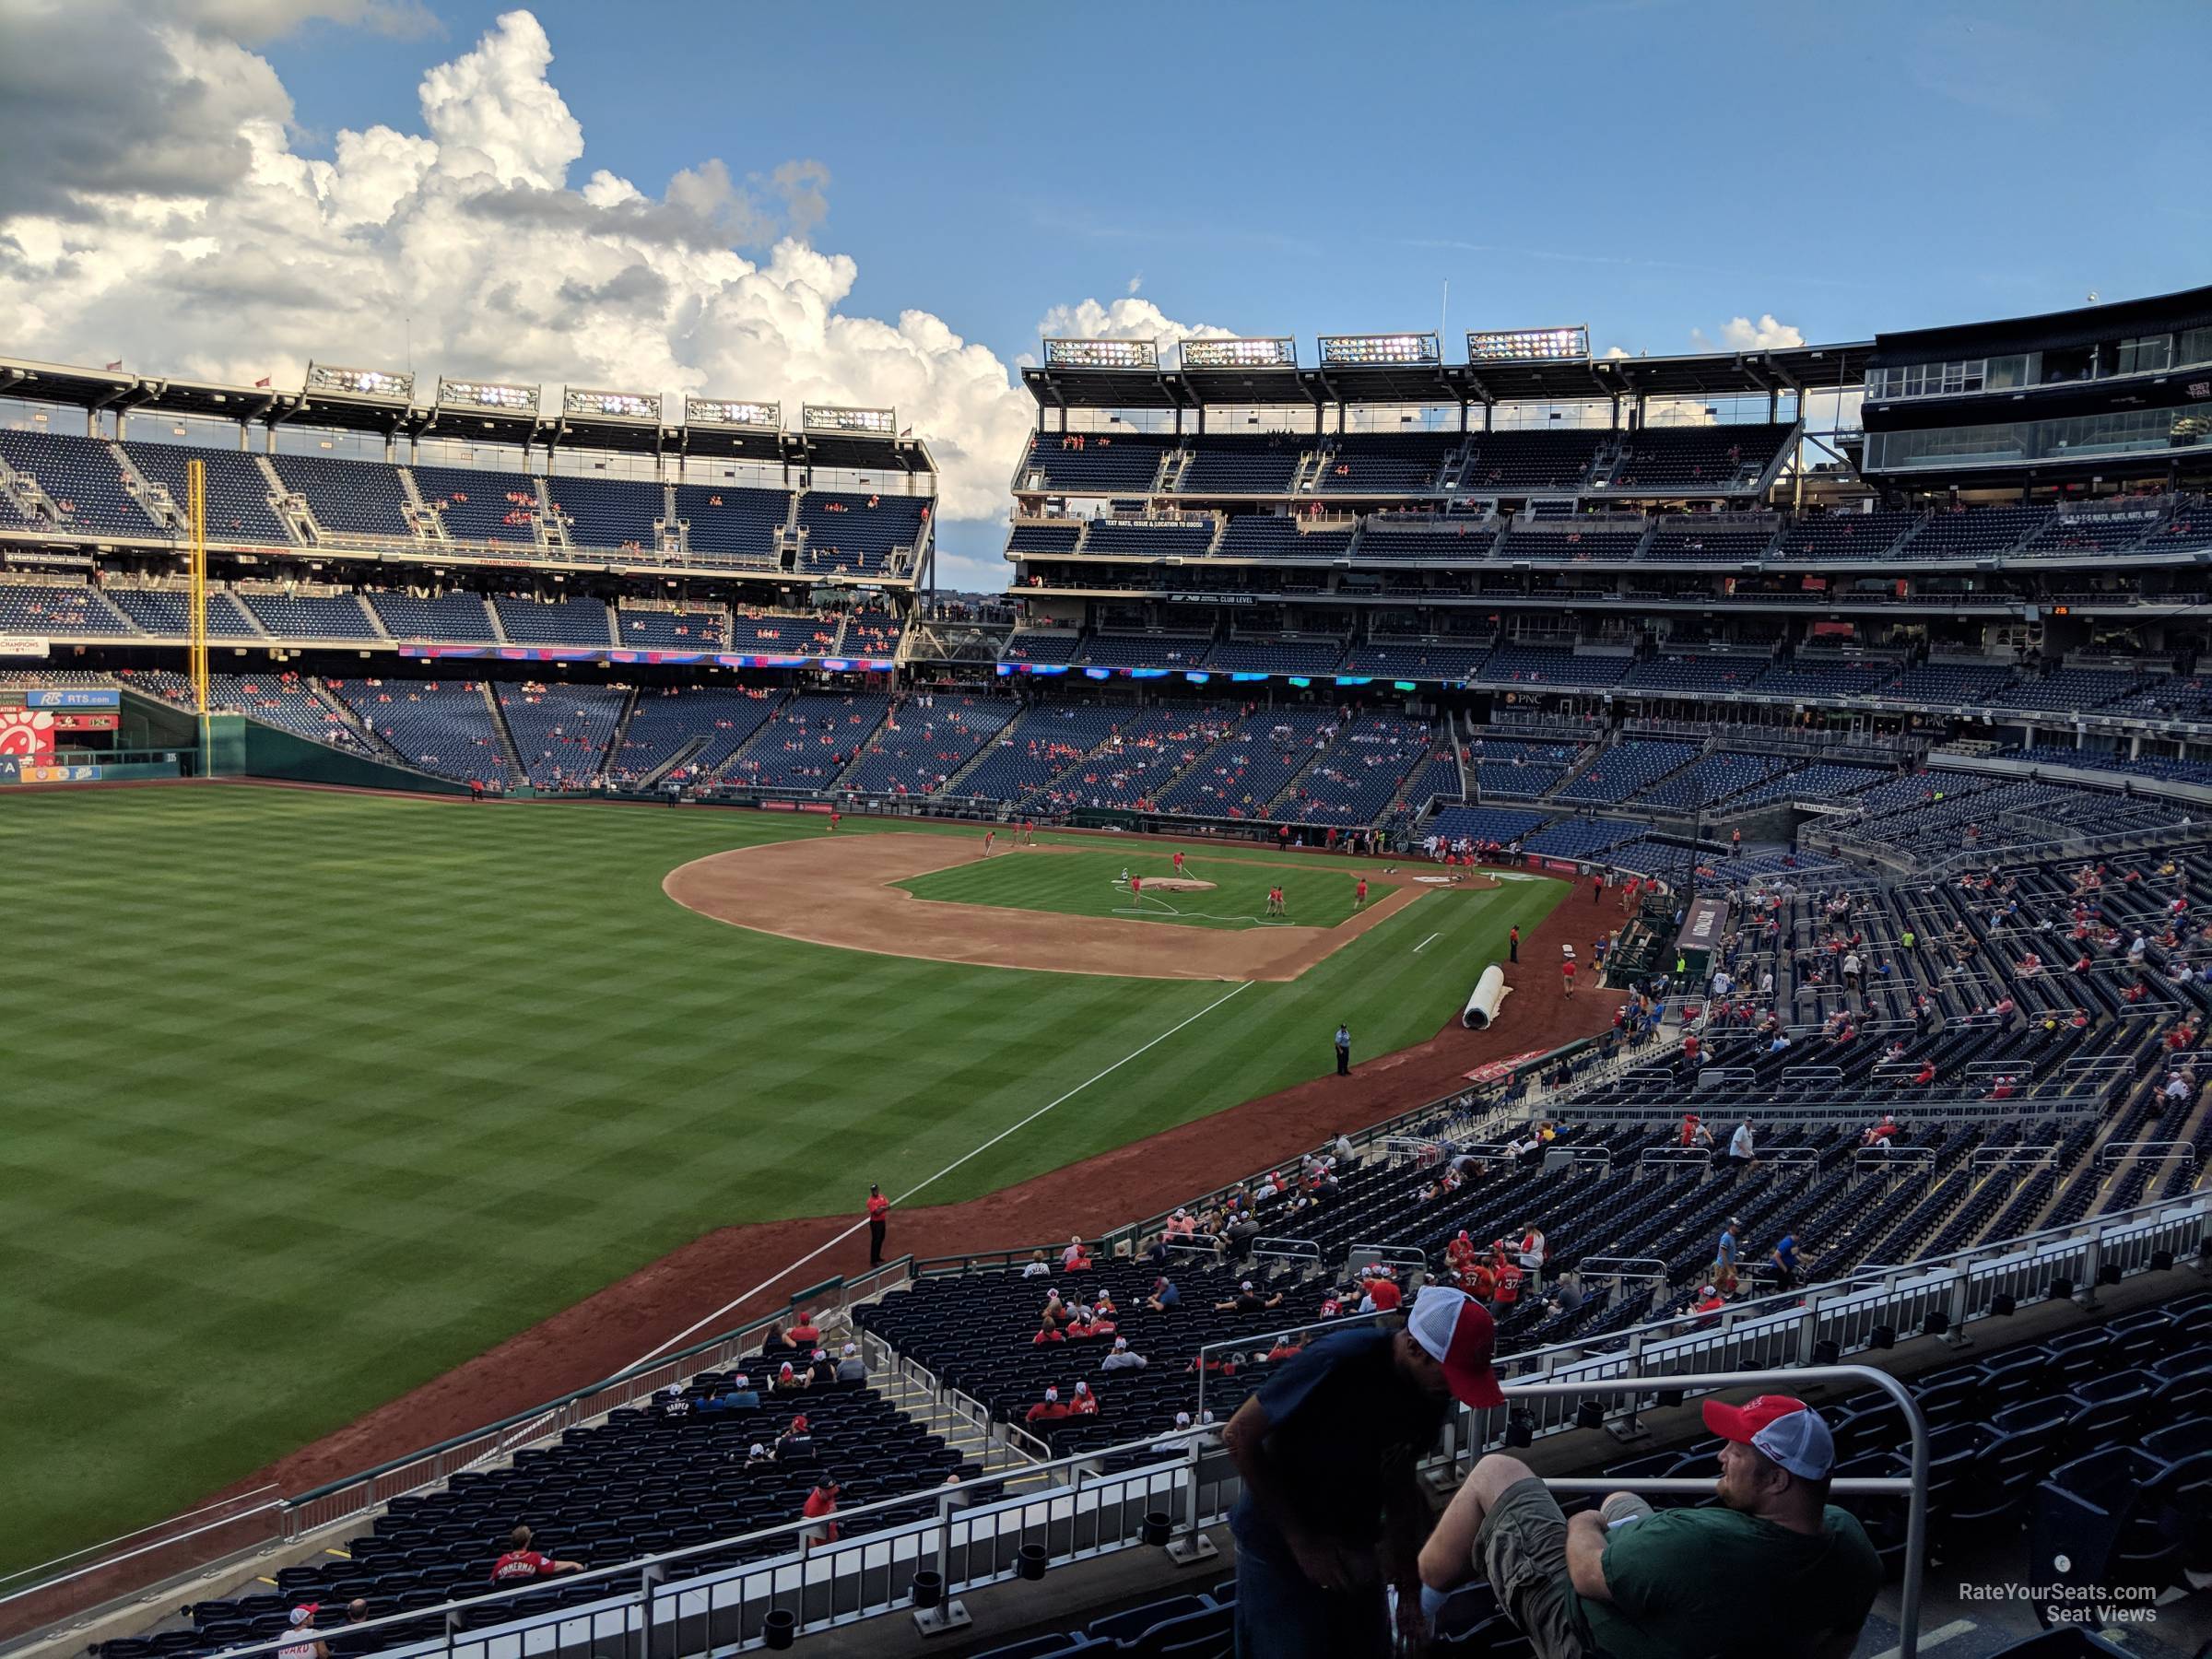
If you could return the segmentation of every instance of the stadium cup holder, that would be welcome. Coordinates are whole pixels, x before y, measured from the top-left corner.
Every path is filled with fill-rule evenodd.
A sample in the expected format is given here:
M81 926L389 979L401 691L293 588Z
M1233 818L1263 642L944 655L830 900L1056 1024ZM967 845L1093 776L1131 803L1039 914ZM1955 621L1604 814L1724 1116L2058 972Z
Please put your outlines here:
M1018 1575L1023 1581L1039 1582L1045 1576L1049 1563L1049 1552L1044 1545L1034 1543L1022 1545L1018 1552L1017 1566Z
M1163 1547L1169 1543L1173 1532L1172 1519L1164 1512L1150 1512L1145 1516L1140 1535L1142 1543L1149 1547Z
M797 1619L794 1612L786 1608L777 1608L766 1613L762 1625L762 1635L765 1647L771 1651L783 1651L792 1648L795 1638Z
M911 1602L915 1608L927 1609L936 1607L943 1600L944 1582L941 1574L934 1570L922 1570L914 1572L911 1580L910 1592Z

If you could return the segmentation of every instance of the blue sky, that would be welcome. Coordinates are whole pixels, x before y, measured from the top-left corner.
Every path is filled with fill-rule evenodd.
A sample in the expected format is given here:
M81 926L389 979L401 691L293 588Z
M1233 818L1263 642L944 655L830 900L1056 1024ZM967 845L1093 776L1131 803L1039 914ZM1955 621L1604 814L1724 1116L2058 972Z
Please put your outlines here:
M2212 209L2191 181L2212 175L2212 127L2179 119L2164 65L2212 62L2212 7L2200 4L1810 6L1613 2L1541 6L1241 5L839 6L618 4L536 4L557 56L550 72L587 135L582 169L606 166L650 189L709 155L744 174L804 156L828 165L830 215L813 240L859 261L851 308L882 316L923 307L1007 358L1035 347L1037 321L1053 303L1123 295L1133 277L1170 316L1251 332L1315 333L1434 324L1448 276L1452 328L1588 321L1600 346L1680 351L1735 315L1771 313L1818 340L2192 286L2212 276ZM266 48L313 135L380 121L408 124L422 67L482 32L500 8L432 0L436 34L392 40L319 24Z

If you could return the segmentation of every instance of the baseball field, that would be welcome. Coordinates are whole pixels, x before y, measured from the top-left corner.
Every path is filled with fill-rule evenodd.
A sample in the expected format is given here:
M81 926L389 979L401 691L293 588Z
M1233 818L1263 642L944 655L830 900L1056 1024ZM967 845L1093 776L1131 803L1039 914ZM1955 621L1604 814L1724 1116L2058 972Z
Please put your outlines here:
M917 1206L967 1201L1333 1070L1329 1032L1348 1020L1361 1062L1430 1040L1517 923L1527 935L1565 893L1550 879L1450 890L1382 877L1359 915L1347 861L1253 846L1191 849L1192 889L1155 916L1117 884L1123 869L1168 872L1160 843L1053 837L982 859L975 829L846 820L833 837L814 815L423 800L240 785L17 795L0 802L0 844L8 852L0 1036L0 1324L11 1339L0 1380L0 1571L161 1518L392 1401L720 1228L857 1210L869 1180ZM1279 882L1293 925L1252 921Z

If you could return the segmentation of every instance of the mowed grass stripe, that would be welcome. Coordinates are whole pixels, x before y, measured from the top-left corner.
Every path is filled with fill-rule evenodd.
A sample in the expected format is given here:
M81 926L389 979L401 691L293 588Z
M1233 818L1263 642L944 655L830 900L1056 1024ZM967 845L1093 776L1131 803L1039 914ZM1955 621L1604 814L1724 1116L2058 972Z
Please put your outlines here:
M660 880L690 858L823 830L815 816L438 803L304 792L216 789L0 796L11 947L0 955L0 1078L9 1114L0 1153L0 1324L11 1337L0 1381L0 1571L151 1521L366 1412L721 1224L855 1208L869 1179L896 1191L938 1170L1206 1005L1218 985L973 969L806 947L723 926L668 901ZM1502 935L1510 896L1425 898L1294 984L1256 986L931 1189L932 1202L970 1197L1329 1069L1326 1030L1350 1017L1362 1055L1429 1036L1466 994L1479 934ZM1531 884L1510 898L1525 930L1559 888ZM1408 948L1457 907L1465 924L1415 959ZM1273 851L1200 847L1193 863ZM1342 861L1299 859L1342 882Z

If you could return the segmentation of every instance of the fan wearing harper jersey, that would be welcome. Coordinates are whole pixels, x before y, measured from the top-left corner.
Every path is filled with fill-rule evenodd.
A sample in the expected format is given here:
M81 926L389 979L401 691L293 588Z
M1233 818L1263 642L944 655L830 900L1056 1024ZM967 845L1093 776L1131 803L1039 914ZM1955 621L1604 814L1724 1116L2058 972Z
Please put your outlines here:
M554 1559L531 1548L532 1528L520 1524L511 1535L509 1550L499 1557L488 1577L494 1582L502 1583L533 1580L582 1570L580 1562Z
M1431 1612L1452 1586L1479 1573L1499 1589L1502 1609L1544 1659L1846 1659L1883 1583L1882 1564L1855 1518L1826 1501L1836 1452L1819 1413L1786 1396L1762 1396L1739 1406L1709 1400L1702 1408L1706 1426L1724 1440L1716 1507L1654 1512L1632 1493L1613 1493L1599 1509L1567 1519L1541 1480L1515 1458L1496 1453L1479 1460L1421 1552L1422 1600Z

